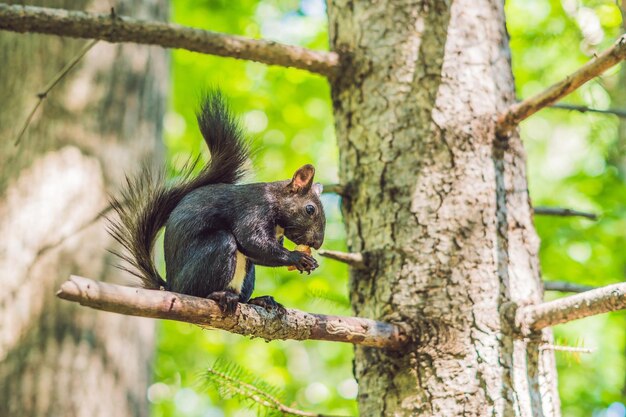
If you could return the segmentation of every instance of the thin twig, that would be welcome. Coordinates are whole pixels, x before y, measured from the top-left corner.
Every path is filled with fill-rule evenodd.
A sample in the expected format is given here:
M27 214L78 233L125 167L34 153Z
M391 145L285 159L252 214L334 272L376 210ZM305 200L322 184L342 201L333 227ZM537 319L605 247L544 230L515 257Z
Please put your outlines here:
M343 185L339 184L324 184L323 187L323 193L334 193L339 195L343 195L344 191L344 189Z
M38 261L46 254L52 250L56 249L69 239L93 225L112 210L112 207L109 205L93 217L72 230L60 236L55 241L41 247L34 256L27 269L24 275L23 285L31 280L36 278L36 275L31 272L38 265ZM22 288L18 286L11 290L3 292L0 296L0 304L16 299L18 291Z
M345 263L352 266L356 268L360 268L364 267L364 259L362 253L354 253L337 251L329 250L319 250L317 253L321 256L341 262Z
M537 215L572 217L583 217L592 220L597 220L598 216L594 213L584 212L567 208L553 207L535 207L533 212ZM336 193L340 195L344 194L345 190L344 186L340 184L325 184L323 187L323 193ZM343 260L329 255L328 257L341 261Z
M240 36L229 35L163 22L147 21L111 14L100 14L40 7L0 4L0 29L18 32L26 32L41 33L78 38L99 39L114 43L128 42L189 50L195 52L255 61L267 64L298 68L330 77L334 76L339 67L339 56L336 52L315 51L304 48L266 40L257 40Z
M622 35L613 46L602 53L563 80L554 84L547 89L531 97L513 105L498 117L496 131L499 138L506 138L513 129L523 120L529 117L541 109L554 103L563 97L569 94L591 79L601 74L606 70L617 64L626 58L626 35Z
M588 112L614 115L621 118L626 118L626 109L601 109L591 108L586 106L569 104L561 103L556 103L549 106L551 108L565 110L576 111L584 113Z
M592 220L597 220L598 216L594 213L584 212L567 208L553 207L535 207L533 212L537 215L572 217L583 217ZM340 184L325 184L323 187L323 193L336 193L340 195L344 194L345 190L344 186ZM331 251L326 251L326 254L322 254L320 250L320 255L328 257L340 261L344 260L341 258L332 256Z
M533 212L537 215L572 217L583 217L592 220L597 220L598 216L594 213L584 212L567 208L553 207L535 207ZM344 186L340 184L325 184L323 187L323 193L336 193L340 195L344 194L345 190ZM325 256L340 261L345 261L340 257L336 257L332 256L331 251L326 251L326 254L319 253L321 256Z
M583 217L592 220L597 220L598 216L593 213L579 211L567 208L551 207L534 207L534 214L539 215L551 216L572 217Z
M592 290L598 288L596 287L590 286L572 283L567 282L555 281L544 281L544 290L549 291L569 292L576 293L580 293Z
M272 340L284 339L301 340L322 340L349 343L378 348L400 349L408 340L404 329L398 325L357 317L347 317L316 314L289 309L283 314L278 311L269 311L263 308L248 304L238 304L235 314L225 314L213 300L157 290L151 290L117 285L73 276L61 286L57 293L58 297L96 309L130 315L173 320L195 324L200 326L226 330L235 333Z
M528 335L533 331L591 316L619 310L626 309L626 283L620 283L599 288L582 293L535 305L521 306L515 311L514 320L515 327L524 335Z
M43 102L43 98L38 97L37 101L31 110L25 121L16 138L14 142L14 146L18 146L21 140L21 139L29 125L36 112L42 103Z
M14 143L15 147L19 144L35 113L42 103L47 97L51 90L73 69L84 56L99 40L91 40L85 44L78 54L69 62L66 65L44 88L41 92L37 93L37 98L38 100L26 119L25 122L20 130Z
M588 354L593 353L596 349L580 347L566 346L558 345L544 344L539 347L539 350L547 350L567 352L576 353L583 353Z

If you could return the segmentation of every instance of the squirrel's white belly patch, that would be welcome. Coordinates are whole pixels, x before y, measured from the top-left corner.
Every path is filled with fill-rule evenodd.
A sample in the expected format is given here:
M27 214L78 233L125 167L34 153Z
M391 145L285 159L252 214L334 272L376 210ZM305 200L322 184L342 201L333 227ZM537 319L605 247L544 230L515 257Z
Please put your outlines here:
M247 258L241 252L237 250L236 253L236 260L235 271L232 279L229 285L229 288L238 293L241 292L241 289L246 276L246 264ZM278 240L284 236L284 229L280 226L276 226L275 229L276 239Z
M240 292L246 275L246 258L241 252L237 250L236 253L236 260L235 271L232 279L228 287L238 293Z

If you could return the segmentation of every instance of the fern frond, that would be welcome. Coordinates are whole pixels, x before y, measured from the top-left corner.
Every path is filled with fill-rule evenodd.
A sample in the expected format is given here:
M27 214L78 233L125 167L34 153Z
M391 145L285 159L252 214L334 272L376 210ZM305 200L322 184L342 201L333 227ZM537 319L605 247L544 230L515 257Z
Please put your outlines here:
M291 415L303 417L326 417L320 414L303 411L285 405L280 390L248 371L237 365L231 362L227 362L222 360L218 360L202 374L205 385L214 387L223 398L237 398L246 403L252 408L255 408L260 415L264 415L270 417L277 417L285 415Z
M322 302L325 304L334 306L344 310L349 310L351 307L349 299L345 296L318 288L308 289L307 293L311 299Z

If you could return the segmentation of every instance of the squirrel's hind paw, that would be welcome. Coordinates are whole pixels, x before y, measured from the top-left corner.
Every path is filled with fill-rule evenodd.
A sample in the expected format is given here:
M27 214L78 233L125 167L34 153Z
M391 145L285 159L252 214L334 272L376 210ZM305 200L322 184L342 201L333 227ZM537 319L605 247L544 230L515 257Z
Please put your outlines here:
M249 300L248 303L262 307L269 311L275 311L280 314L283 315L287 312L284 306L276 301L272 296L261 296Z
M212 300L216 302L219 306L222 312L229 314L234 314L237 308L239 300L239 295L233 292L227 291L217 291L208 295L207 298Z

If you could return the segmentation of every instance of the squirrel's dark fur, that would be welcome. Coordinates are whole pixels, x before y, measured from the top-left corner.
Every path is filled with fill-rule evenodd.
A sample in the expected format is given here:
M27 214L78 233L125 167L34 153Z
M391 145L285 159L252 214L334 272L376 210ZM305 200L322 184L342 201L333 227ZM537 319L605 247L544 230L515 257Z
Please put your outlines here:
M137 178L127 181L127 187L119 199L113 199L112 204L120 219L111 222L110 232L128 253L118 255L130 264L130 268L124 268L141 279L145 288L160 288L196 296L214 298L225 310L232 311L238 302L251 302L271 308L278 305L270 296L249 300L254 287L254 264L269 266L296 266L297 270L309 272L317 267L315 259L304 253L285 249L282 245L282 233L296 243L319 248L323 242L325 223L324 213L319 197L321 186L313 183L314 169L311 165L305 165L296 172L291 180L268 183L236 184L245 172L243 167L248 158L248 146L236 121L229 111L219 92L211 92L204 97L198 116L199 127L211 154L211 161L194 178L189 172L174 185L166 185L162 175L155 175L147 168ZM167 282L160 276L152 259L152 251L158 231L165 226L164 240Z

